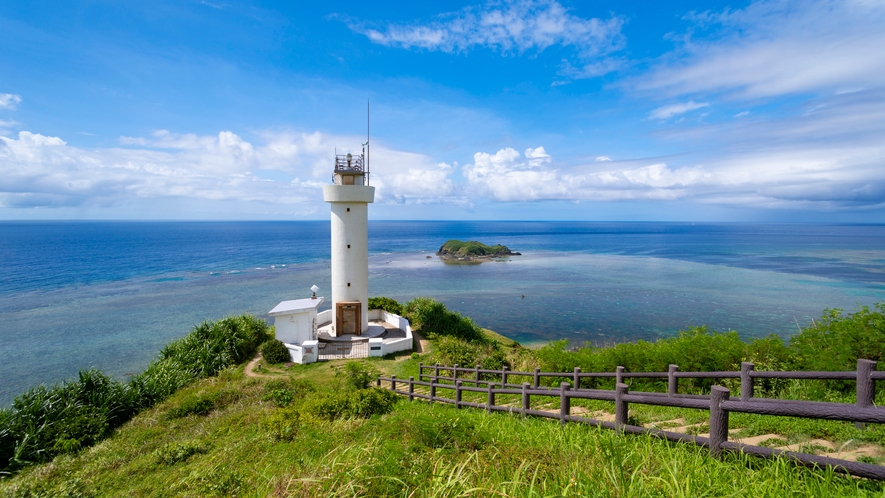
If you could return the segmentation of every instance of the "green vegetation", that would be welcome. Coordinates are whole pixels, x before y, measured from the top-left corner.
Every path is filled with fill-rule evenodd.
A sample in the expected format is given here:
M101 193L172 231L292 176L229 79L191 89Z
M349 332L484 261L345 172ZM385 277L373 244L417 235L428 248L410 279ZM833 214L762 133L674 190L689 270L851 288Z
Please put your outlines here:
M288 348L280 341L275 339L271 339L261 344L259 348L259 351L266 362L273 364L291 362L291 357Z
M853 369L856 359L851 352L864 348L864 355L879 360L876 337L885 337L882 305L847 315L832 310L786 344L776 336L744 342L734 333L692 329L672 338L601 348L586 347L570 350L561 342L533 351L488 332L433 300L420 298L404 304L404 313L421 333L432 338L431 351L409 358L327 362L308 365L269 365L260 378L245 377L242 364L252 353L234 354L240 341L227 342L228 366L154 367L160 361L175 366L183 347L170 347L146 372L173 372L165 378L176 385L190 371L192 379L168 397L142 409L140 414L103 425L95 414L113 413L140 384L122 384L91 370L63 385L29 391L17 400L21 407L0 411L0 450L22 438L9 436L26 415L18 409L53 409L51 423L35 422L57 433L48 445L66 448L51 455L44 450L43 465L23 465L30 454L8 459L19 464L15 476L0 481L0 496L538 496L883 496L885 484L840 476L829 470L803 468L784 460L765 460L735 454L713 460L706 449L574 424L563 427L552 421L409 401L371 386L376 375L417 376L418 361L455 360L462 364L508 364L512 369L613 370L618 363L633 371L662 370L674 362L683 370L729 370L746 360L755 361L759 369L793 369L826 358L838 369ZM814 436L849 447L863 441L885 444L885 429L874 424L861 431L850 423L732 414L731 426L741 431L734 436L776 434L814 450ZM650 427L696 424L692 432L704 432L707 413L697 410L630 405L630 422ZM840 385L793 381L767 387L776 395L851 402L853 395ZM573 399L573 410L613 412L611 402ZM80 447L68 446L60 432L83 434ZM263 325L264 334L253 333L252 351L270 335ZM532 408L550 409L549 400L533 396ZM801 354L819 347L817 360ZM685 389L703 390L704 384L684 384ZM200 361L204 354L189 353L189 361ZM879 456L864 456L871 464L882 461ZM102 443L83 449L111 433Z
M401 316L403 315L403 307L400 303L393 299L381 296L382 297L370 297L368 301L368 309L380 309Z
M506 246L498 244L499 245L490 246L477 241L462 241L453 239L448 241L441 246L437 254L441 256L446 256L456 258L500 257L514 255Z
M41 385L28 391L16 398L11 409L0 410L0 468L6 473L12 472L30 463L46 462L59 455L75 453L100 441L141 411L165 399L181 388L197 380L215 375L221 370L251 358L257 345L270 337L270 330L266 323L251 316L239 316L197 325L188 335L165 346L156 360L142 373L133 377L128 383L122 383L96 370L81 371L77 379L49 387ZM208 412L221 398L195 398L184 401L184 406L170 416L174 418Z

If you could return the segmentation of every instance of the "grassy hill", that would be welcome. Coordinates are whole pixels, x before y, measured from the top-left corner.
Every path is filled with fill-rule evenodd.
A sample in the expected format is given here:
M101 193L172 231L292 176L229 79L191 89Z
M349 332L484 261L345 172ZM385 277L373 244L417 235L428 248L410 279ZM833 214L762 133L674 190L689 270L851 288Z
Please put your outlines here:
M603 361L603 355L637 356L639 345L589 351L568 351L555 345L536 351L526 350L514 342L486 332L476 338L473 322L462 324L458 334L446 334L442 327L459 316L427 302L405 304L424 333L433 338L431 350L419 356L330 362L307 365L264 365L258 371L239 363L192 382L131 418L94 446L60 454L47 463L26 466L14 476L0 480L0 496L537 496L882 496L885 492L883 483L844 477L825 470L809 470L781 460L770 461L732 454L716 461L702 448L573 424L562 427L555 421L406 401L365 386L377 372L404 378L417 375L418 363L446 362L448 354L474 355L474 361L538 362L542 365L554 362ZM732 425L755 431L851 438L885 439L879 427L857 432L850 424L771 417L732 418ZM650 425L680 418L687 424L705 420L706 414L698 411L631 406L634 422ZM729 336L708 334L644 344L645 362L672 351L674 341L729 344ZM612 411L610 403L590 402L584 406L576 401L574 409ZM870 333L863 344L870 348ZM460 342L461 335L474 338Z
M628 437L574 423L562 428L555 422L400 400L389 413L367 417L318 417L293 408L325 394L347 391L343 377L334 375L343 362L269 369L262 378L246 377L242 365L183 389L164 403L135 417L104 442L73 455L60 456L48 464L33 467L0 484L0 496L574 496L845 496L882 494L882 485L801 468L784 461L772 462L732 455L721 461L710 458L705 449L643 437ZM377 360L361 364L403 377L414 370L414 361ZM214 399L209 410L192 411L196 400ZM298 394L308 384L321 393ZM281 392L291 392L292 401L284 402Z

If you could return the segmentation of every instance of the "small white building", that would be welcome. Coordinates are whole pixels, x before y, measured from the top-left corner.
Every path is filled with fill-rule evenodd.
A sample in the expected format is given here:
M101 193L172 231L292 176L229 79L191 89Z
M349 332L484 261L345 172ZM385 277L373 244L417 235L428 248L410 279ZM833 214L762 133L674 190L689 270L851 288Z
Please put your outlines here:
M318 352L317 343L317 308L324 301L323 297L314 296L310 298L285 301L281 302L267 314L274 318L275 333L276 339L284 343L289 350L292 361L298 363L308 363L316 361Z

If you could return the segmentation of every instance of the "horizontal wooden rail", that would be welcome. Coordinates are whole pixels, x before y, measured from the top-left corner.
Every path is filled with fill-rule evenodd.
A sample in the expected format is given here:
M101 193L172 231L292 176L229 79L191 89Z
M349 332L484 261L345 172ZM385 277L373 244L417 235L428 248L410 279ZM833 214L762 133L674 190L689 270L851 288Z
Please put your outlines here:
M742 363L740 372L679 372L677 365L670 365L668 372L625 372L622 366L614 372L586 373L577 368L570 372L511 372L505 367L500 370L419 364L419 378L410 377L408 381L394 377L378 377L377 385L387 381L394 392L416 399L453 404L459 409L464 407L557 419L562 423L578 422L631 434L644 434L673 441L695 444L708 448L712 455L719 456L722 451L740 452L761 457L784 457L806 466L817 467L831 466L836 471L860 477L885 480L885 467L728 441L729 413L738 413L847 421L861 425L867 423L885 423L885 411L874 407L876 380L885 380L885 372L876 372L876 362L860 359L855 372L779 372L755 371L752 363ZM760 398L753 396L754 378L833 380L855 380L857 384L855 404ZM628 425L628 408L630 403L705 410L709 412L709 438L661 430ZM713 386L709 395L678 394L678 378L740 378L740 397L731 399L729 390L720 386ZM571 399L588 399L615 402L615 422L606 422L571 414ZM629 386L622 381L628 378L655 378L668 380L668 393L629 392ZM614 378L616 382L614 390L580 388L581 379L591 377ZM558 398L559 412L531 409L531 397ZM539 378L556 377L572 380L555 387L539 386ZM495 404L498 395L520 397L520 407ZM485 403L463 400L463 392L485 395ZM531 377L532 381L515 384L506 381L520 377ZM454 397L443 397L436 394L440 389L452 393ZM415 386L428 387L429 394L415 392ZM397 384L407 385L407 392L397 389ZM426 369L432 371L432 375L425 374Z

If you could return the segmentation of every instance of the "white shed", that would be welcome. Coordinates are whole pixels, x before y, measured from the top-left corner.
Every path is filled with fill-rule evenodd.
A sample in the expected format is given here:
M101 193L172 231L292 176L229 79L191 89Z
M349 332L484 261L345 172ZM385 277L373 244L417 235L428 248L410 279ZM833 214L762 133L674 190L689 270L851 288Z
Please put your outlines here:
M307 341L315 341L317 337L317 307L324 301L323 297L312 298L284 301L280 303L267 314L274 318L275 331L276 339L284 343L300 345Z

